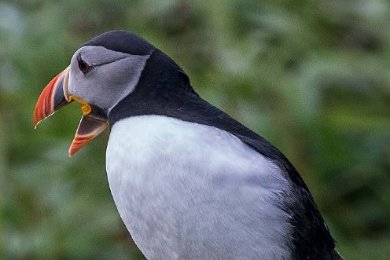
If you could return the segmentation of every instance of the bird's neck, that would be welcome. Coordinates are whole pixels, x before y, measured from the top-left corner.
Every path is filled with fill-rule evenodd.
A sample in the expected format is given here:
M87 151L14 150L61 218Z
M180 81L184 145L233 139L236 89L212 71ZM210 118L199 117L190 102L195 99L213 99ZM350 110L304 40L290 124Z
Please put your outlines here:
M156 49L150 56L134 91L122 100L109 112L108 116L111 128L119 120L133 116L146 115L166 115L166 110L175 110L179 109L186 103L200 98L194 91L190 84L188 77L180 67L171 59L160 51Z

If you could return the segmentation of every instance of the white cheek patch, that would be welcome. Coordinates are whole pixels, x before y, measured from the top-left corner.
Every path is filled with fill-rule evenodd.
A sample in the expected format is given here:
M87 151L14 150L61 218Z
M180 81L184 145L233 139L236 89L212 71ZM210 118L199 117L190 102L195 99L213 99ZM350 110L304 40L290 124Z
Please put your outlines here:
M69 94L80 98L93 105L95 105L108 112L124 98L134 90L138 82L147 61L150 55L133 55L109 50L103 47L95 46L85 46L75 53L72 59L70 70L69 87ZM80 55L89 64L95 64L89 73L83 74L78 67L77 55Z
M123 99L131 93L133 92L141 76L143 70L150 55L144 56L140 56L132 55L132 56L111 64L108 64L108 66L102 66L101 69L102 69L101 74L104 78L110 78L111 80L109 84L106 88L104 92L107 96L103 96L107 101L105 108L108 108L108 112L114 107Z

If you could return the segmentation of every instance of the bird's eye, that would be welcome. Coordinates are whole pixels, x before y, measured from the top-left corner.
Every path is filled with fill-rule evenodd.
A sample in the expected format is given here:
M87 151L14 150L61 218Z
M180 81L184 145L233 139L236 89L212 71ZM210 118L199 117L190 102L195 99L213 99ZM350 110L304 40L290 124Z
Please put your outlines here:
M79 54L77 57L78 66L81 72L83 72L85 74L89 72L92 68L92 66L90 65L82 59L81 55Z

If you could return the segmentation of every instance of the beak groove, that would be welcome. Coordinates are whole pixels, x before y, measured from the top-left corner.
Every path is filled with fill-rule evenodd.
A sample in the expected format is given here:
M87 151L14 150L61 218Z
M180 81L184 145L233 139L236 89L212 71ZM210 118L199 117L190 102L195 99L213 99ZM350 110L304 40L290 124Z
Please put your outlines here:
M56 111L60 108L68 103L64 93L65 85L67 85L69 74L69 66L65 70L60 73L50 81L41 93L37 101L34 111L33 124L35 129L39 123L43 120L50 116Z
M100 108L89 104L77 97L69 95L68 91L69 65L65 70L60 73L48 83L39 96L34 110L33 121L34 129L43 120L50 116L60 108L74 101L80 104L83 115L81 119L75 135L68 152L70 157L78 151L107 128L108 122L106 115Z

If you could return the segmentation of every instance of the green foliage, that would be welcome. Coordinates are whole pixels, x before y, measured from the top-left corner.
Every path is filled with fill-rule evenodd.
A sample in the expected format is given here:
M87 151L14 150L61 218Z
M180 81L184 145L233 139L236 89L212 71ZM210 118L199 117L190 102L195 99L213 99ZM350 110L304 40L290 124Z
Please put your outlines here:
M160 1L67 1L20 0L0 2L0 258L11 259L96 258L123 259L143 257L131 242L112 201L105 174L104 155L107 136L99 138L74 157L68 158L67 149L77 125L80 112L76 106L68 107L40 126L38 132L32 129L32 113L35 102L43 86L69 63L72 54L83 42L93 36L112 29L125 29L140 34L171 56L187 71L196 90L206 99L270 140L286 154L301 173L311 190L338 243L339 251L348 259L388 259L390 251L390 3L384 0L360 1L337 0L303 1L270 0Z

